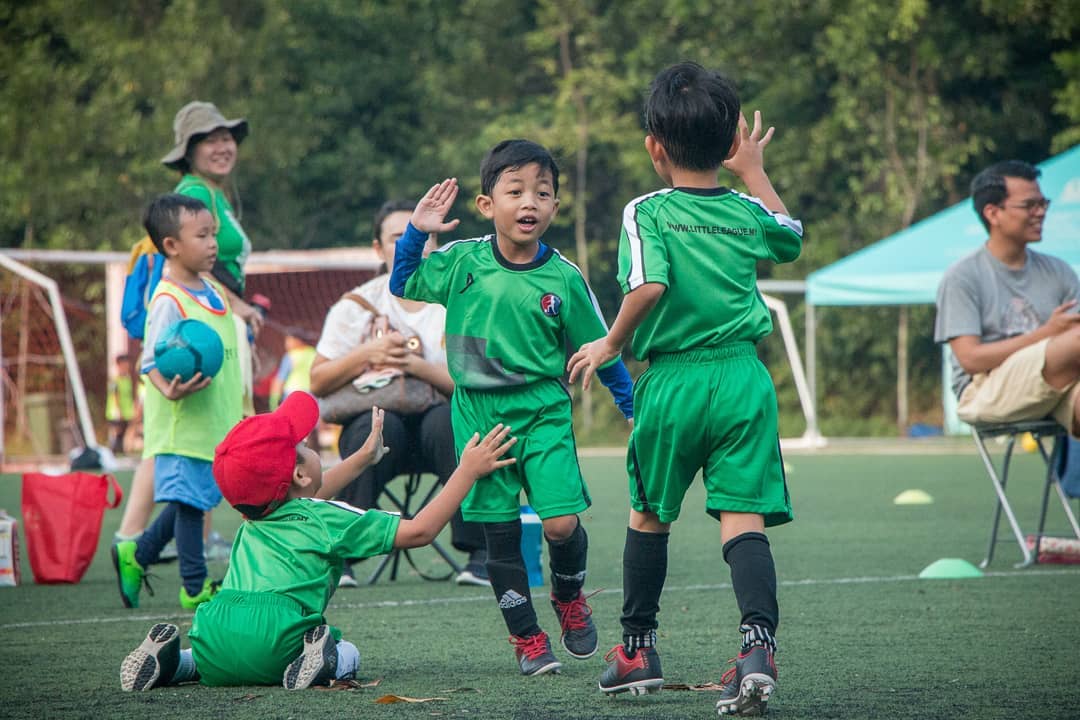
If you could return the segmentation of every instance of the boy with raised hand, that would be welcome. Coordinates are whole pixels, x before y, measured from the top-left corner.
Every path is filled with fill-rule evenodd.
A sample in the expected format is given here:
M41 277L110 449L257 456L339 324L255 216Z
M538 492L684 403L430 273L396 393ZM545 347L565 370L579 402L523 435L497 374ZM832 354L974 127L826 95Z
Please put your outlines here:
M618 356L628 339L635 355L651 364L635 385L636 421L627 454L631 510L624 551L623 643L612 650L598 687L607 694L655 692L664 684L656 644L657 612L666 574L669 527L678 518L685 493L700 469L706 489L706 512L720 520L720 535L741 617L742 644L734 666L723 676L719 714L761 714L776 684L775 633L779 618L775 569L764 527L788 522L793 518L778 443L776 396L771 378L756 356L755 343L772 330L771 317L756 287L758 261L791 262L801 251L803 225L790 217L763 169L762 152L773 136L773 127L762 136L760 114L755 112L753 130L748 128L733 84L691 62L664 69L655 79L645 106L646 148L657 173L669 187L632 200L624 209L619 256L619 278L626 296L607 337L581 347L568 364L571 381L580 375L586 388L594 370ZM752 197L718 185L717 174L721 164L744 181Z
M331 498L367 467L378 462L386 452L382 438L383 411L373 409L371 433L361 449L324 474L317 453L302 443L316 426L320 415L314 397L301 390L290 394L275 412L248 417L234 427L217 448L213 468L224 497L247 518L237 533L228 572L213 602L198 607L188 636L192 648L181 651L177 626L164 623L153 626L142 644L125 658L120 670L122 690L133 691L197 680L210 686L283 684L287 689L300 689L354 676L359 666L359 654L354 644L341 639L340 630L327 625L323 612L338 585L344 558L362 558L429 544L443 528L478 478L516 461L502 458L516 442L508 427L497 425L481 440L477 432L467 442L458 467L439 494L411 520L384 511L359 509Z
M558 209L559 169L547 149L526 140L507 140L493 147L481 165L482 192L475 200L480 213L494 222L495 234L480 238L453 242L422 258L427 233L451 231L459 221L443 222L458 193L457 179L448 179L432 187L420 201L396 249L390 289L396 295L446 306L446 346L449 370L456 387L450 403L458 452L475 429L501 422L512 425L521 441L514 452L519 464L499 471L469 494L461 506L465 520L484 523L488 557L486 567L522 673L529 676L558 671L561 667L537 621L521 549L520 494L523 490L542 521L549 548L552 587L551 602L560 623L562 646L575 658L589 658L597 649L597 634L582 590L586 574L587 536L577 514L592 504L577 462L569 395L562 382L566 348L604 336L606 327L594 297L578 268L541 240ZM599 372L627 419L632 416L630 377L620 360L612 357Z
M214 217L200 200L177 194L166 194L154 200L145 213L144 224L153 243L166 259L164 276L155 289L148 306L141 371L150 384L144 402L144 457L154 457L154 501L168 503L154 521L137 539L115 542L111 551L124 607L136 608L148 566L156 561L165 545L175 537L182 585L179 595L180 606L189 610L210 599L217 588L208 578L203 539L204 514L222 500L211 469L215 447L242 416L240 375L235 328L223 287L206 278L217 257ZM179 376L165 378L155 365L154 347L160 334L182 318L197 318L219 334L224 350L222 366L213 380L198 373L184 383Z

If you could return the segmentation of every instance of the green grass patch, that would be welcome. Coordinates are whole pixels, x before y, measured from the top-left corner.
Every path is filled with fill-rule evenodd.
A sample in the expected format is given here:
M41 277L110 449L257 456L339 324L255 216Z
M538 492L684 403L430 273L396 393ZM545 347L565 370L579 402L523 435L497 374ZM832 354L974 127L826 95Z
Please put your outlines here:
M796 511L796 522L769 531L780 579L779 684L769 715L784 720L835 718L1074 719L1080 711L1080 625L1080 568L1049 566L1014 571L1019 554L1014 544L1002 543L990 575L965 581L914 579L922 568L943 556L982 560L993 506L991 486L975 455L819 455L790 456L789 483ZM521 678L490 590L427 582L404 572L397 581L338 592L326 614L361 649L361 680L381 679L378 687L360 690L287 692L281 687L204 688L195 684L130 695L119 691L118 665L154 622L167 619L187 630L192 616L178 606L179 579L175 564L158 567L155 597L144 596L140 610L122 609L107 549L121 511L108 511L97 558L80 585L34 586L23 551L24 586L0 590L0 716L15 718L261 718L362 716L368 718L714 718L715 692L669 691L642 698L605 698L596 688L604 651L620 639L621 557L627 510L622 458L587 458L581 461L596 504L583 517L591 539L588 590L605 589L591 601L601 636L601 654L582 662L565 656L562 676ZM720 552L719 525L705 515L699 483L689 495L671 538L669 572L660 614L660 650L667 682L698 684L717 680L736 650L738 613ZM1035 522L1040 484L1036 458L1020 456L1014 474L1015 507L1025 528ZM18 511L20 486L17 475L0 476L0 507ZM895 506L891 500L904 489L923 489L935 499L930 506ZM557 635L557 626L542 587L533 591L542 627ZM447 699L418 705L379 705L374 699L386 694ZM240 516L223 506L215 511L215 527L231 536ZM1051 530L1065 530L1060 508L1051 507ZM357 567L361 576L375 566L370 560ZM212 563L211 572L220 577L225 566Z

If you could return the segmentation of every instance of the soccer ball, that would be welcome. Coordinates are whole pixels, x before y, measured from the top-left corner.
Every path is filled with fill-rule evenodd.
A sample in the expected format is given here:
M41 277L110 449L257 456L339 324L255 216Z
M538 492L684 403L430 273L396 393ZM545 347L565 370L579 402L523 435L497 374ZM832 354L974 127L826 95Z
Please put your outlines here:
M180 382L187 382L199 371L206 377L213 377L221 368L224 352L223 344L217 332L204 322L190 317L179 321L168 327L161 335L155 344L154 350L156 367L166 380L171 381L174 376L180 376Z

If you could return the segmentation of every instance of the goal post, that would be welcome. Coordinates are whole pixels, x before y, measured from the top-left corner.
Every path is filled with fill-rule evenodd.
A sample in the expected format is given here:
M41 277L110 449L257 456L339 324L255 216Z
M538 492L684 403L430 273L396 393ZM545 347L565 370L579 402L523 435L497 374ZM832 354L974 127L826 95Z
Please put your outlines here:
M790 447L820 447L825 445L825 440L819 430L815 404L799 352L786 303L775 297L762 292L762 297L767 307L776 314L784 346L806 423L806 429L801 438L784 439L784 443Z
M96 449L98 445L84 387L58 285L53 279L0 252L0 266L29 282L33 283L44 289L48 296L56 331L64 361L65 369L75 403L84 446ZM0 403L0 454L6 445L3 434L4 418L2 407L5 403Z

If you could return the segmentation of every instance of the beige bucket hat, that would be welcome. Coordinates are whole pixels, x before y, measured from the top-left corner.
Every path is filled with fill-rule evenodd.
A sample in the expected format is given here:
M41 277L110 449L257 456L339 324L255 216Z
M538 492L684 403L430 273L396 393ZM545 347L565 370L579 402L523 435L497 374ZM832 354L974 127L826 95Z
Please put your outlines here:
M163 164L173 169L184 170L184 159L187 153L189 144L193 137L212 133L216 129L224 127L230 131L238 145L248 134L249 129L247 120L243 118L226 119L214 104L208 102L194 101L181 108L174 118L173 126L175 137L175 146L162 160Z

